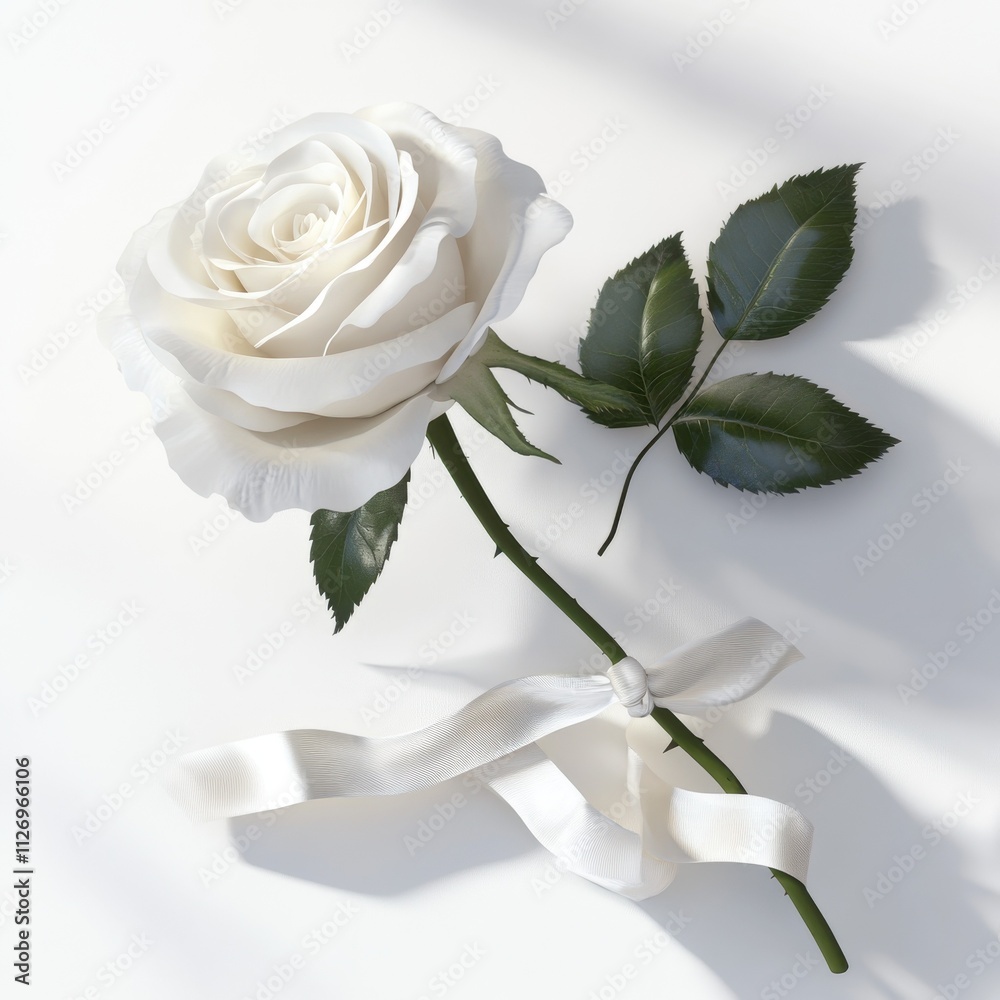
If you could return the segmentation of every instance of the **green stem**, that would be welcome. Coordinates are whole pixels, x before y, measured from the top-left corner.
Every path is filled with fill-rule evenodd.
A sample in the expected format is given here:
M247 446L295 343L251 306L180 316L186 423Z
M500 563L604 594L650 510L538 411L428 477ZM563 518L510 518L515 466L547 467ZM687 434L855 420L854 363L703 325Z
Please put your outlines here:
M528 579L592 640L613 663L625 658L626 653L608 632L567 592L538 565L537 558L530 555L516 539L493 505L468 461L450 423L444 414L430 422L427 433L428 439L458 487L462 495L494 543Z
M831 971L835 973L842 973L848 970L848 962L831 928L803 883L787 873L771 868L772 874L785 891L812 935ZM674 743L683 750L710 775L725 792L733 794L748 794L745 788L728 766L696 736L668 709L658 706L653 708L652 717L671 737Z
M539 566L536 557L531 556L514 536L492 503L471 466L446 416L441 415L429 424L427 437L466 501L494 543L529 580L534 584L615 663L627 655L621 646L579 603ZM674 743L688 753L727 793L746 794L746 790L728 766L717 756L669 710L656 706L651 716L670 736ZM802 883L786 873L770 869L797 909L832 971L838 973L847 971L847 961L828 924Z
M697 382L669 419L657 432L641 451L632 464L626 476L619 499L612 525L609 534L598 551L601 557L610 545L616 535L620 522L627 494L633 477L640 463L645 456L666 433L681 414L704 383L712 368L729 342L724 340L711 359Z

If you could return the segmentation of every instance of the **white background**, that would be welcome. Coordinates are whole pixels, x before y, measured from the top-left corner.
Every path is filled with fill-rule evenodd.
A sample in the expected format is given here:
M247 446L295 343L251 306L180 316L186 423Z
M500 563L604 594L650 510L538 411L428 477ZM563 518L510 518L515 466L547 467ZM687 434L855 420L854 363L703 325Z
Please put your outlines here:
M12 758L31 755L34 793L33 996L44 998L477 998L831 998L913 1000L996 998L1000 985L997 730L999 626L988 624L967 644L955 631L989 603L999 582L997 332L1000 280L966 284L998 249L996 5L975 2L734 0L730 4L593 0L548 7L543 0L400 0L383 26L370 21L381 4L187 0L162 5L8 0L2 14L4 148L0 208L0 267L4 276L2 613L4 644L0 859L13 858ZM534 165L576 217L573 233L546 258L521 308L500 333L532 353L568 359L602 278L664 235L681 230L698 273L722 221L739 202L798 172L861 160L860 200L889 205L858 232L855 264L826 310L789 338L751 346L729 369L789 372L811 377L903 441L857 480L754 507L689 469L668 440L641 467L617 543L598 561L617 486L592 503L584 486L646 440L647 432L598 429L551 393L509 377L529 438L562 458L563 466L514 457L455 417L486 484L523 539L562 534L542 560L642 660L747 614L799 631L806 659L712 729L709 739L755 791L796 804L817 826L810 884L853 961L847 976L829 976L794 911L762 870L736 866L692 866L660 898L636 905L572 876L554 879L549 859L502 803L456 784L392 801L317 802L258 820L262 835L232 864L220 855L252 823L193 825L150 772L169 752L286 728L316 727L388 734L431 719L498 680L539 671L574 671L592 648L500 558L425 452L413 480L426 499L409 510L388 570L358 615L336 639L310 582L307 513L289 512L256 526L189 492L168 468L140 397L129 394L93 333L93 316L114 289L113 265L132 231L191 190L210 156L265 135L285 118L403 98L501 136L510 155ZM572 776L587 786L621 754L617 714L553 741ZM898 688L951 640L961 650L920 693L905 700ZM413 858L404 843L457 791L462 807ZM907 512L910 526L868 567L856 559ZM12 978L10 892L0 887L4 984ZM112 126L87 156L71 157L102 118ZM261 646L270 656L248 679L235 674ZM469 967L452 986L434 977L465 956ZM96 469L98 486L78 505L66 499ZM273 977L298 953L304 965L287 984ZM686 784L707 788L695 771L675 761ZM123 616L109 645L98 634Z

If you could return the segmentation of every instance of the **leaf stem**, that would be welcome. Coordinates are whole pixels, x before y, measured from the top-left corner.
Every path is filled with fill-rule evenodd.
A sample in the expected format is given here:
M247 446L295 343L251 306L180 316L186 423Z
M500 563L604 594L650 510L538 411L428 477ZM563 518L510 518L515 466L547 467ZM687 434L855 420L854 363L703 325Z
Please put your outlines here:
M697 382L671 416L644 447L633 462L625 478L613 521L609 534L598 551L598 555L602 556L613 540L618 530L626 498L631 482L640 462L651 449L666 433L681 414L704 383L719 357L729 342L723 340Z
M498 548L534 584L615 663L627 656L621 645L559 584L548 574L517 540L492 503L471 466L445 414L430 422L427 433L428 439L475 515ZM670 736L673 742L691 756L728 794L748 794L731 769L668 709L655 707L651 716ZM774 876L784 888L812 935L832 972L837 973L847 971L847 961L828 924L803 884L786 873L771 869Z

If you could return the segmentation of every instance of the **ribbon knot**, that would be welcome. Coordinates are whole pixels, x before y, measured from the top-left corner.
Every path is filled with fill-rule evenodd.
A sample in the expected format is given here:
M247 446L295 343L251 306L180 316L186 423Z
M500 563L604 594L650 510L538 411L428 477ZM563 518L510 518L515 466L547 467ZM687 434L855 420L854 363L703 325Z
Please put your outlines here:
M607 672L613 691L623 706L627 709L630 716L640 718L650 715L655 704L648 688L648 676L644 667L633 657L627 656L610 666Z

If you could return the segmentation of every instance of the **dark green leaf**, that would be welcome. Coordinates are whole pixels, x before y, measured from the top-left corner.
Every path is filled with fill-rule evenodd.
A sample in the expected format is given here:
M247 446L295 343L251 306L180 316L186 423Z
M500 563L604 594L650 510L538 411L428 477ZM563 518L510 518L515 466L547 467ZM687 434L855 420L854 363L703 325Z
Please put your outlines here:
M716 383L695 397L676 420L673 429L678 448L695 469L712 477L717 482L753 492L788 493L807 487L819 487L854 475L879 458L898 441L837 401L830 393L802 377L768 374L742 374Z
M717 240L710 246L708 266L708 302L719 332L727 340L759 340L783 336L813 316L826 302L842 278L854 256L851 238L856 217L855 178L859 163L795 177L762 196L738 207L725 225Z
M506 368L553 389L566 399L578 405L591 416L618 416L637 420L640 424L645 422L640 409L630 394L610 385L587 378L558 363L523 354L503 342L494 331L489 330L485 343L475 354L474 358L489 367Z
M663 240L604 282L591 316L588 331L580 347L580 363L584 375L628 392L639 410L636 415L592 414L592 419L609 427L635 426L658 423L672 404L677 401L691 377L702 328L697 289L678 234Z
M467 413L487 430L518 454L540 457L558 463L558 459L537 448L528 441L517 425L510 411L513 404L489 368L476 353L461 368L457 375L442 384L442 388L465 409Z
M407 497L408 471L398 485L377 494L359 509L347 513L318 509L311 518L310 555L318 588L327 600L335 621L335 633L341 630L383 569L397 536Z
M702 335L703 319L699 303L699 292L678 236L668 239L669 255L653 278L642 319L641 346L641 359L651 410L658 423L672 405L678 401L692 377L695 359Z

